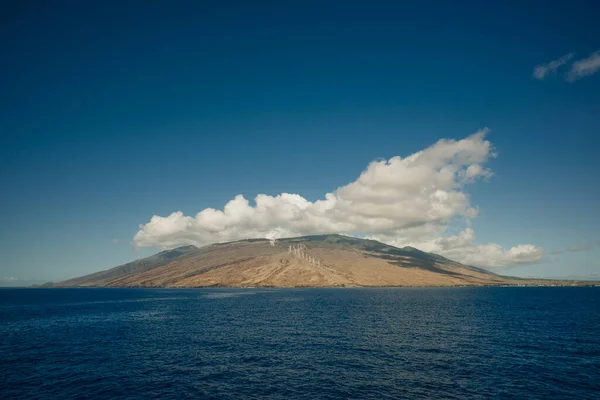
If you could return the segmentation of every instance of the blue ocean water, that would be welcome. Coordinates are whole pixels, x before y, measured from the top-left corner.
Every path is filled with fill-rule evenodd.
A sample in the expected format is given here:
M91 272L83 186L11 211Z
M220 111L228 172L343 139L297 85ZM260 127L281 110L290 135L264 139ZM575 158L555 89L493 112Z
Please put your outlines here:
M98 398L313 399L486 398L600 398L600 288L456 288L406 289L171 289L0 289L0 398Z

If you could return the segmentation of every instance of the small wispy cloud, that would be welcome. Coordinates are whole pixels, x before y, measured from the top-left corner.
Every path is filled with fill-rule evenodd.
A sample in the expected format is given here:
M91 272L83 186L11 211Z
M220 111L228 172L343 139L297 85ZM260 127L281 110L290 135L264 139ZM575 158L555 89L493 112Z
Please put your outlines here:
M589 57L578 60L573 63L569 72L566 74L565 79L569 82L574 82L585 77L591 76L600 71L600 49L589 56Z
M112 243L114 244L118 244L120 243L119 239L115 239L117 238L113 239L112 238Z
M562 66L568 63L575 55L575 53L570 53L550 62L538 65L534 68L533 73L533 77L537 79L542 80L546 78L550 74L556 73L557 69Z
M573 245L567 248L567 251L572 252L578 252L591 250L592 246L588 244L580 244L578 245Z
M591 76L600 71L600 49L588 55L590 56L571 62L575 56L575 53L568 53L555 60L535 66L533 70L533 77L539 80L543 80L552 75L556 74L559 68L568 64L570 64L570 69L563 75L565 80L572 83L583 78Z

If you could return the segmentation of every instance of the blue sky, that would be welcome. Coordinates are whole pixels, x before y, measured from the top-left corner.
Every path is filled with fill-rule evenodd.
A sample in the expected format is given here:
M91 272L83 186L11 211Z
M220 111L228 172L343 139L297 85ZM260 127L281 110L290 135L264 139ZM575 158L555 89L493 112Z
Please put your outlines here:
M439 239L471 230L476 234L468 250L485 251L477 245L498 244L504 251L527 243L544 252L536 261L501 263L499 272L524 276L600 278L599 183L600 73L567 80L568 73L583 60L591 60L600 47L597 2L420 2L414 5L397 2L271 2L258 5L245 2L215 4L199 2L65 2L12 4L1 16L0 35L3 51L0 132L0 217L0 278L56 280L104 269L156 252L162 244L191 236L156 236L154 241L134 242L134 236L154 215L166 217L177 210L190 217L208 207L220 210L239 193L252 203L256 195L298 194L311 203L357 179L372 161L407 156L431 147L441 139L463 140L484 127L491 129L484 138L494 146L482 164L494 174L459 189L480 212L468 221L459 213L440 225L435 237L414 236L398 224L394 238L387 232L355 232L395 242L439 246ZM575 55L554 71L549 63L571 53ZM534 67L546 64L544 79L534 77Z

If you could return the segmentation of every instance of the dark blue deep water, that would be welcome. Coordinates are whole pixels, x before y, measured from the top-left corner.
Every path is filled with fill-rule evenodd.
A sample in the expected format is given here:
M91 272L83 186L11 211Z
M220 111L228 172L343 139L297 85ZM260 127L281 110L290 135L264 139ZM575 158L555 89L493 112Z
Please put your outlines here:
M437 398L600 398L600 288L456 288L448 289L304 289L268 290L184 289L0 289L0 398L178 398L328 399Z

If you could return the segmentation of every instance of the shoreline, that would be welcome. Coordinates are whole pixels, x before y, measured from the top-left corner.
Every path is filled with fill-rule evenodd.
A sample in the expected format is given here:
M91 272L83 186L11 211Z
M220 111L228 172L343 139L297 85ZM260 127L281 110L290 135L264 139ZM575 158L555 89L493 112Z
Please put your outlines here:
M511 284L489 285L426 285L412 286L408 285L380 286L45 286L41 285L37 286L14 286L0 287L0 289L380 289L403 288L506 288L557 287L600 287L600 282L596 281L584 282L586 281L576 281L572 283L542 284Z

